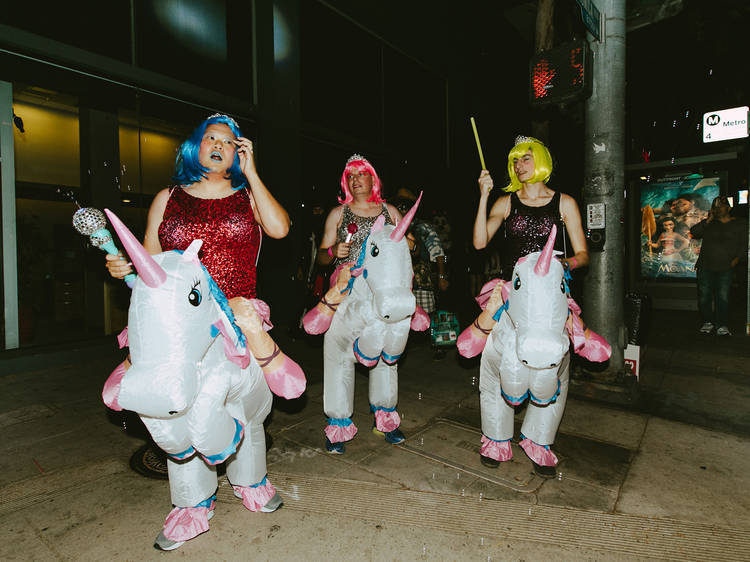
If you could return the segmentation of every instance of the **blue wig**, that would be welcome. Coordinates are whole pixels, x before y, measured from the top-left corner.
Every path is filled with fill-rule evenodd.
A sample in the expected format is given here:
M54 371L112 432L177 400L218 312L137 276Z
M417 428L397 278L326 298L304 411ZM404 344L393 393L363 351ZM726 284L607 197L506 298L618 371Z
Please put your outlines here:
M243 136L238 125L230 116L215 114L203 121L182 144L178 150L175 165L175 173L172 179L178 185L186 186L206 178L207 169L199 163L199 149L207 127L212 124L224 124L228 126L236 137ZM234 161L228 171L227 179L231 180L232 189L239 189L245 186L247 181L240 168L239 157L235 151Z

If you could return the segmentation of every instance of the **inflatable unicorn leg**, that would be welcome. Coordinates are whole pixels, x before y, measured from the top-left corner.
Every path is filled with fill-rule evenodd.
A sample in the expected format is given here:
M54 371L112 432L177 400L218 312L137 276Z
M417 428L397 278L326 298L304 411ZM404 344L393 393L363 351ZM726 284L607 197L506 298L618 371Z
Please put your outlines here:
M502 358L493 344L494 332L488 336L487 344L481 360L479 385L482 434L480 456L497 461L505 461L512 459L512 451L510 443L513 436L514 422L514 408L503 399L499 372Z
M569 368L570 356L566 354L558 370L559 384L559 392L554 402L546 406L538 406L530 402L522 426L521 431L523 438L521 444L528 456L536 463L541 466L557 466L558 458L549 450L549 446L553 443L563 415L566 403L569 383Z
M396 365L389 365L381 360L375 367L370 370L369 379L369 397L370 407L375 417L375 429L382 434L389 434L398 428L401 420L396 409L398 398L398 373Z
M332 443L342 443L351 439L357 434L357 429L351 419L353 412L355 376L354 359L351 348L351 340L344 336L334 334L330 329L326 334L324 341L324 412L328 419L328 424L325 429L326 438ZM342 449L331 452L344 452Z
M215 505L217 485L217 477L215 468L206 464L201 457L195 455L185 461L175 461L168 457L167 462L172 503L176 506L167 516L162 530L155 540L155 546L162 550L174 550L185 542L208 530L208 521L213 515Z
M267 479L266 450L265 432L262 424L272 409L272 395L261 369L253 360L250 365L242 371L242 381L230 391L230 400L227 404L227 409L245 425L244 438L238 447L235 455L231 457L227 463L227 476L235 491L235 495L243 500L243 506L252 511L272 512L282 504L281 498Z

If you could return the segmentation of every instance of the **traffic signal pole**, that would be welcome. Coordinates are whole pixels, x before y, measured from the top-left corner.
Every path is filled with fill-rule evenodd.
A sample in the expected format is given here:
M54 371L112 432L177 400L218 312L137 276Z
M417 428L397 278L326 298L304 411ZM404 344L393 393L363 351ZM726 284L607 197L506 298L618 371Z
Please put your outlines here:
M599 230L588 230L590 262L585 279L583 298L583 308L585 321L593 330L605 337L612 347L612 355L605 373L611 375L621 374L624 370L624 349L626 342L626 332L624 322L625 216L625 57L626 23L625 0L595 0L603 21L602 42L589 37L593 54L593 91L585 106L585 149L582 217L585 229L590 228L589 219L598 222ZM603 247L597 248L596 241L603 238ZM599 214L604 204L604 215Z

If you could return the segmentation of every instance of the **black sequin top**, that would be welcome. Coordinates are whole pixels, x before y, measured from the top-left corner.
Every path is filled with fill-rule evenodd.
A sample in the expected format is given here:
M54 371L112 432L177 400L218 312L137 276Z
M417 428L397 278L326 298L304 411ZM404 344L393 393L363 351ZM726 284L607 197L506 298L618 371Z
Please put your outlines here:
M386 224L394 225L385 204L382 204L381 212L377 216L367 217L354 214L349 206L345 204L343 208L341 223L337 232L337 242L345 242L348 232L348 225L352 223L357 225L357 230L353 235L351 240L352 244L349 253L348 257L335 259L332 265L337 266L342 263L349 262L356 262L359 257L363 243L368 236L372 227L379 216L384 215Z
M546 243L553 224L557 224L558 229L554 249L564 252L564 225L560 210L560 192L555 192L549 203L540 207L533 207L523 204L515 192L510 195L510 210L508 218L504 221L505 242L501 253L502 257L502 277L509 281L516 262L519 258L537 251L541 251Z

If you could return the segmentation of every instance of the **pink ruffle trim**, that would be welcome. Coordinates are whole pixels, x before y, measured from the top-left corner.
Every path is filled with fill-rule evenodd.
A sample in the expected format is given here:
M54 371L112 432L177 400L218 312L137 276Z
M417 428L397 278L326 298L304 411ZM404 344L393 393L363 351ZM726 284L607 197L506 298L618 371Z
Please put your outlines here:
M570 313L569 317L565 325L574 350L579 355L593 362L603 362L609 359L611 355L611 347L605 339L600 335L587 328L580 317L581 309L573 299L569 297L568 302Z
M303 319L303 327L308 334L317 335L325 333L329 329L334 315L328 315L320 312L316 306L306 313Z
M411 318L410 329L414 331L423 331L427 330L430 326L430 317L423 308L417 305L414 313Z
M128 346L129 345L128 334L128 327L126 326L120 333L117 337L119 348L121 349Z
M482 434L481 441L482 444L480 450L481 455L501 462L510 460L513 455L510 441L497 442L490 439Z
M470 324L459 336L456 343L457 350L461 356L469 358L477 356L484 350L488 336L481 334L481 336L474 331Z
M302 395L306 387L306 379L304 373L299 365L287 356L284 356L284 360L281 366L275 371L268 373L264 371L264 375L270 389L275 395L288 399L296 398Z
M493 279L487 282L482 288L479 295L475 299L482 310L484 310L496 285L501 282L502 286L502 297L503 301L507 300L509 293L509 287L508 283L498 277L497 279Z
M175 507L168 515L165 521L163 531L165 537L173 541L187 541L208 530L209 529L208 518L208 512L214 509L215 502L212 502L210 509L205 507Z
M527 454L529 458L541 466L556 466L559 461L552 451L541 445L535 443L528 438L524 438L519 444Z
M109 376L104 385L102 393L102 398L105 404L111 409L117 411L122 411L122 408L119 404L118 399L121 386L122 380L127 370L125 366L126 361L124 361L118 365Z
M390 432L399 427L401 420L397 411L393 411L375 410L374 415L377 430L385 433Z
M324 432L329 441L333 443L350 441L356 435L358 430L353 422L347 426L327 425Z
M276 493L274 486L266 478L266 483L255 487L233 486L235 494L239 494L243 501L243 505L249 510L255 512L259 511L273 498Z

